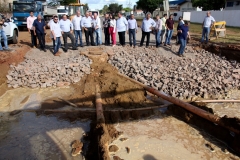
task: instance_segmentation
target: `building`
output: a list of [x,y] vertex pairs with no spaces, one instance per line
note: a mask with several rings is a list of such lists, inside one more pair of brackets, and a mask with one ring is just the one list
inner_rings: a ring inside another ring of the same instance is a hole
[[169,7],[170,11],[186,11],[184,12],[189,11],[195,11],[199,10],[199,8],[193,7],[192,4],[191,0],[170,0],[169,3]]
[[225,9],[226,10],[240,10],[240,0],[226,0]]

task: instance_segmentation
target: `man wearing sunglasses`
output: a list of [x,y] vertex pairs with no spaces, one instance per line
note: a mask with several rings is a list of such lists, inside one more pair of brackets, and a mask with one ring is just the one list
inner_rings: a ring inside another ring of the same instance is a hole
[[54,56],[60,56],[59,47],[60,49],[61,43],[61,39],[62,33],[61,35],[62,29],[61,31],[60,24],[58,22],[58,17],[56,16],[54,16],[53,21],[50,25],[50,29],[53,37],[54,49],[54,53],[53,51]]

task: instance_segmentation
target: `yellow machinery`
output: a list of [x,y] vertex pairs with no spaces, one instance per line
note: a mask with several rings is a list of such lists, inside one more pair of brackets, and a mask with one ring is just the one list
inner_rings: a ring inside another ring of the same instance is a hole
[[215,22],[212,26],[210,32],[210,39],[218,39],[220,37],[225,37],[226,39],[226,21],[218,21],[220,22]]
[[69,4],[68,13],[69,11],[68,16],[69,14],[70,18],[71,21],[77,10],[79,10],[81,14],[81,15],[85,15],[83,14],[87,11],[85,11],[85,6],[84,8],[85,4],[80,3],[80,0],[76,0],[76,3],[71,3]]

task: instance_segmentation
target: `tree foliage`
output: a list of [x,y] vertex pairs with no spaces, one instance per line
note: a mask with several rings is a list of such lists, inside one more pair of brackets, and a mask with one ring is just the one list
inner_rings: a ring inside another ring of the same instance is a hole
[[139,9],[143,10],[144,13],[150,12],[151,13],[161,5],[159,4],[163,4],[163,0],[140,0],[136,2],[137,4],[137,9]]
[[225,6],[226,0],[192,0],[192,3],[194,7],[203,7],[203,10],[220,10],[220,8],[225,8]]
[[109,12],[109,8],[108,5],[104,5],[103,9],[102,10],[102,14],[104,14],[108,12]]
[[117,4],[119,3],[113,3],[108,5],[110,6],[108,7],[109,11],[113,13],[113,14],[117,14],[118,12],[122,11],[123,7],[124,6]]
[[133,10],[129,7],[127,7],[122,9],[126,12],[131,12]]

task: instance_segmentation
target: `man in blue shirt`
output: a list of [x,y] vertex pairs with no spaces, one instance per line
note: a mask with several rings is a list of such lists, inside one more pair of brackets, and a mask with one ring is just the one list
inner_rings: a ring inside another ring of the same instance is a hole
[[215,21],[215,19],[211,16],[211,12],[207,12],[207,15],[204,19],[202,26],[203,30],[202,33],[202,37],[201,41],[203,44],[204,38],[205,37],[206,39],[206,43],[208,43],[208,39],[210,31],[210,29],[214,23]]
[[145,39],[145,36],[147,36],[146,48],[147,47],[149,46],[150,38],[150,34],[152,30],[156,25],[155,21],[151,18],[151,13],[147,13],[146,18],[145,17],[142,23],[142,28],[141,26],[142,30],[142,36],[140,44],[140,47],[142,47]]
[[189,28],[188,26],[188,22],[185,22],[184,25],[183,25],[179,27],[178,28],[178,35],[180,43],[180,47],[178,53],[179,56],[181,57],[185,56],[183,55],[186,45],[187,41],[187,37],[189,37],[190,40]]
[[73,50],[77,50],[77,47],[76,47],[74,38],[73,33],[73,26],[72,22],[68,19],[67,18],[67,17],[64,13],[63,17],[62,21],[61,19],[59,23],[60,25],[60,29],[61,27],[64,43],[64,52],[67,52],[68,50],[67,38],[70,38],[71,39],[72,49]]
[[128,23],[125,17],[122,16],[122,13],[119,12],[118,15],[119,18],[118,18],[116,23],[117,27],[117,31],[119,36],[119,41],[120,43],[124,48],[125,44],[125,33],[128,27]]
[[45,45],[45,40],[46,30],[45,25],[46,27],[45,21],[43,20],[41,15],[38,15],[36,21],[35,19],[33,23],[34,35],[38,38],[41,49],[45,52],[46,52]]

